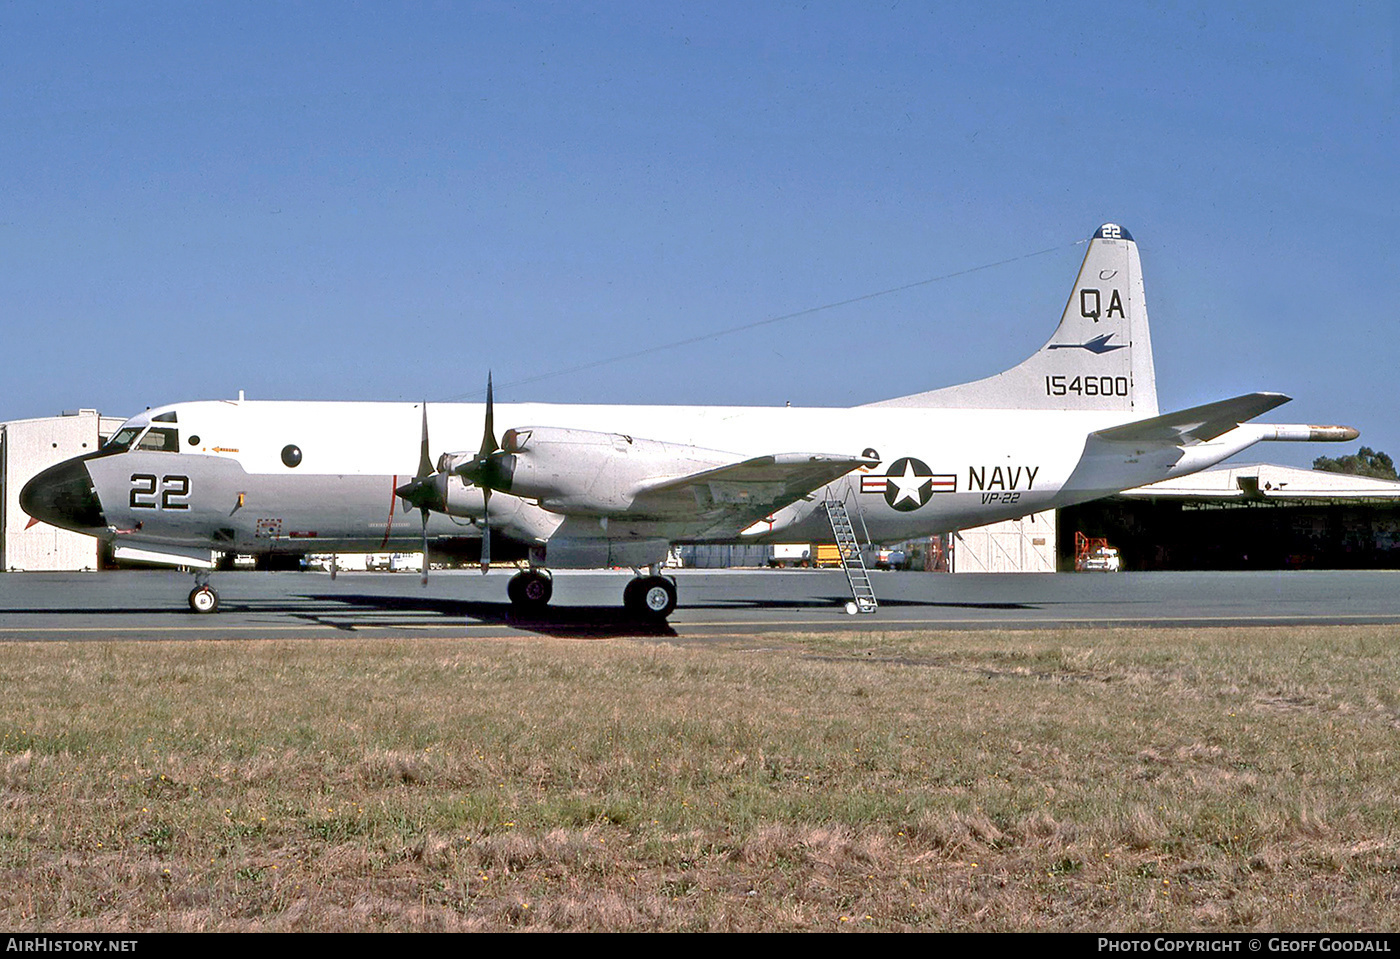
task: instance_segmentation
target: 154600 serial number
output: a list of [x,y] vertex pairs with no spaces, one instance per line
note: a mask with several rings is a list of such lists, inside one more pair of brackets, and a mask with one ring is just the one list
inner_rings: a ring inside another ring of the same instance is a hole
[[1045,376],[1046,393],[1050,396],[1076,395],[1081,396],[1118,396],[1125,397],[1129,395],[1129,379],[1124,376],[1076,376],[1071,379],[1063,375]]

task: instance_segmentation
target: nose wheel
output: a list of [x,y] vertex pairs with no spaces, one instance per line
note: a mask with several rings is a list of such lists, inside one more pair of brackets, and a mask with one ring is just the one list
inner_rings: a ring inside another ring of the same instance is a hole
[[206,584],[196,586],[190,593],[188,599],[190,609],[194,612],[200,614],[211,614],[217,611],[219,604],[219,596],[213,588]]
[[654,622],[664,622],[677,606],[677,588],[673,579],[661,576],[643,576],[632,579],[624,590],[624,607],[635,616]]

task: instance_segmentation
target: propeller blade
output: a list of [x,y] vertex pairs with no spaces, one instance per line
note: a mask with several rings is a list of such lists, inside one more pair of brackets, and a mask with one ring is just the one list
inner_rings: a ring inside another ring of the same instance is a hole
[[481,557],[481,569],[484,576],[489,571],[491,556],[491,545],[489,504],[491,493],[490,487],[483,487],[483,533]]
[[485,421],[485,428],[481,447],[478,454],[479,460],[483,460],[499,449],[494,430],[494,412],[492,375],[488,371],[488,384],[486,398]]
[[510,470],[502,466],[502,460],[510,457],[500,446],[494,428],[494,401],[492,377],[488,372],[488,379],[483,436],[480,448],[472,461],[457,468],[452,472],[479,487],[505,492],[509,490]]
[[426,507],[421,510],[422,518],[422,554],[421,577],[421,585],[426,587],[428,580],[429,567],[428,534],[428,518],[429,512]]
[[421,480],[434,473],[434,468],[429,451],[428,419],[426,400],[422,407],[422,429],[420,451],[420,460],[417,473],[415,478]]
[[[427,403],[425,399],[422,408],[422,432],[420,450],[420,459],[416,481],[425,489],[429,486],[427,479],[435,472],[430,452],[428,428]],[[425,501],[420,506],[422,529],[421,585],[427,587],[429,564],[428,559],[428,530],[429,510]]]

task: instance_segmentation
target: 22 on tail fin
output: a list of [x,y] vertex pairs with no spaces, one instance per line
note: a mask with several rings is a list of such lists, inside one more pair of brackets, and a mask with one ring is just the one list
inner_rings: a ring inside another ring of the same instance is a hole
[[1146,418],[1158,414],[1154,369],[1141,267],[1136,243],[1126,229],[1108,222],[1095,231],[1057,329],[1047,343],[1027,360],[1007,371],[982,380],[872,404],[886,407],[1087,410],[1122,411]]

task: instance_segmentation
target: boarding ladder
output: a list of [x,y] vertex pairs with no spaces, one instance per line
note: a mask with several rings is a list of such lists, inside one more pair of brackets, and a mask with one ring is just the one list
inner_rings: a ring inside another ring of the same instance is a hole
[[860,613],[875,613],[879,606],[863,558],[860,544],[856,536],[844,501],[828,495],[824,505],[842,560],[842,565],[852,592],[854,610],[848,605],[848,610]]

